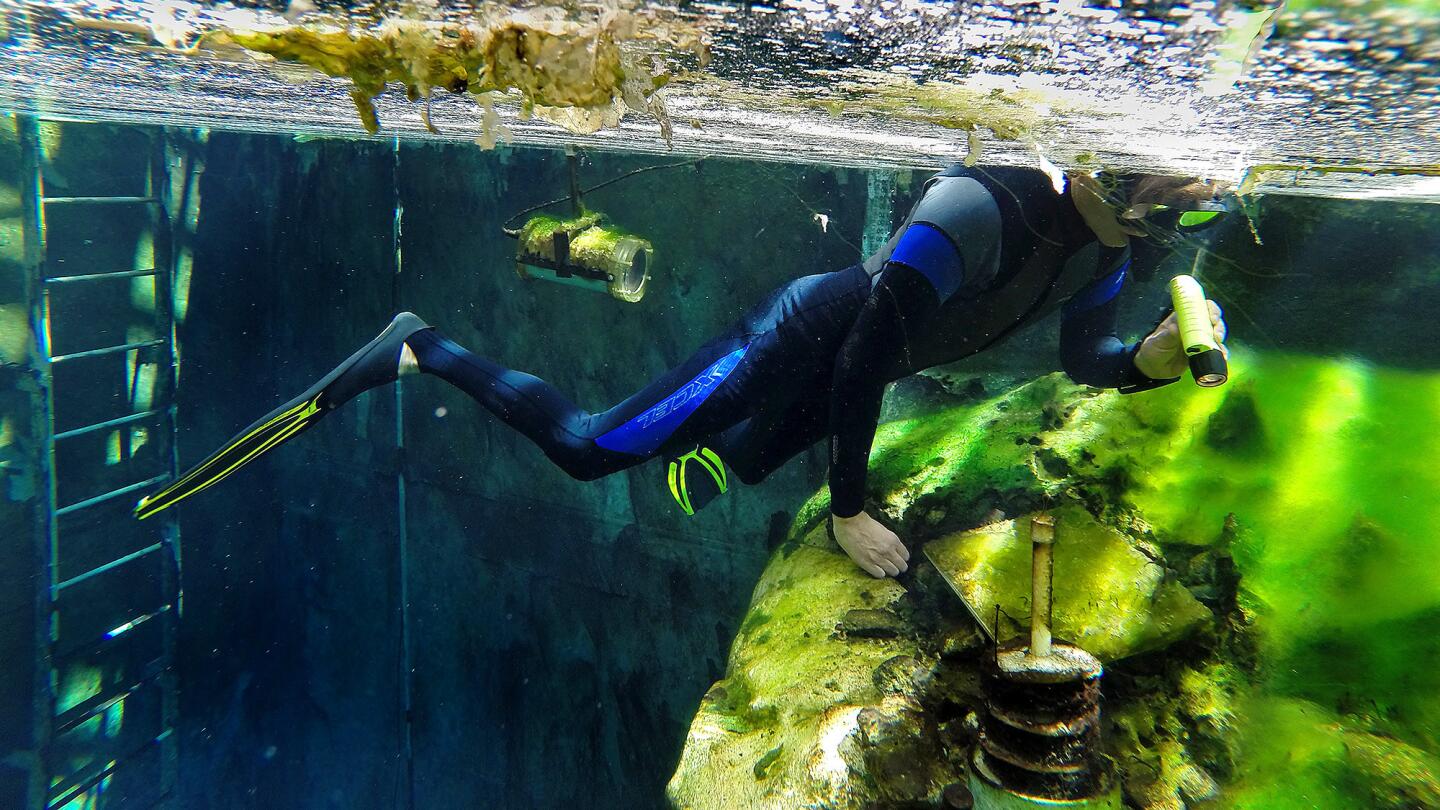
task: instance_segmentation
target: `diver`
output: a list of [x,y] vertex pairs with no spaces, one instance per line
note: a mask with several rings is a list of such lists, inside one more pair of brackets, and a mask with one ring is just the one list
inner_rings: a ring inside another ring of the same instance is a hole
[[[859,265],[785,282],[742,315],[732,327],[626,400],[602,412],[584,411],[544,381],[470,352],[410,312],[400,313],[377,337],[296,398],[255,423],[184,475],[136,504],[136,517],[145,518],[209,487],[252,460],[308,429],[351,398],[410,373],[431,374],[461,389],[507,425],[523,434],[571,477],[590,481],[658,457],[665,458],[668,488],[688,515],[728,488],[728,467],[746,484],[757,484],[795,455],[829,437],[829,485],[834,539],[859,566],[876,578],[905,572],[910,554],[898,537],[866,512],[864,499],[868,459],[887,383],[983,351],[1060,307],[1061,367],[1078,383],[1134,393],[1176,381],[1186,365],[1173,313],[1137,344],[1127,345],[1116,337],[1117,298],[1131,271],[1130,236],[1167,232],[1141,217],[1220,210],[1217,188],[1199,181],[1147,176],[1132,179],[1073,177],[1067,193],[1057,193],[1046,173],[1025,169],[971,169],[956,165],[930,178],[909,215],[883,248]],[[1217,344],[1226,336],[1220,309],[1208,302]]]

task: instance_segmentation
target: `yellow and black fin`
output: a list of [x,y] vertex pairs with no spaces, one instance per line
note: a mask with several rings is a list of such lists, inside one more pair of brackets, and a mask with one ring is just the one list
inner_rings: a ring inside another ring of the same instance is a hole
[[330,411],[366,390],[392,382],[397,378],[400,352],[405,340],[416,332],[430,327],[415,315],[405,312],[397,316],[380,334],[306,391],[253,424],[174,482],[140,500],[133,512],[138,519],[147,518],[218,482],[255,459],[311,427]]
[[698,448],[667,462],[667,482],[671,495],[687,516],[693,516],[695,512],[728,490],[728,475],[718,454],[706,447]]
[[317,395],[309,399],[290,403],[250,427],[177,480],[158,491],[141,499],[133,512],[137,518],[144,519],[218,482],[249,462],[308,428],[325,414]]

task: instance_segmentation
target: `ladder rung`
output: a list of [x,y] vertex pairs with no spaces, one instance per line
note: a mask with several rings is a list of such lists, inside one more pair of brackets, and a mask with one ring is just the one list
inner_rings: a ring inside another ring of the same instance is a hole
[[64,507],[55,510],[54,515],[58,517],[88,508],[163,482],[169,479],[169,474],[163,474],[146,480]]
[[156,666],[153,661],[147,668],[147,672],[137,681],[113,694],[106,696],[103,692],[71,708],[55,718],[53,734],[58,736],[75,728],[92,718],[104,712],[116,704],[158,679],[168,667],[164,665]]
[[165,411],[144,411],[139,414],[133,414],[123,417],[112,419],[107,419],[103,422],[97,422],[93,425],[87,425],[83,428],[76,428],[72,431],[59,432],[51,437],[49,441],[59,441],[63,438],[71,438],[110,428],[117,428],[121,425],[127,425],[131,422],[142,422],[151,417],[160,417]]
[[162,544],[156,543],[149,546],[102,565],[57,584],[54,589],[56,593],[111,570],[134,560],[155,552],[161,549]]
[[54,434],[51,438],[52,442],[58,441],[106,429],[144,420],[153,417],[163,415],[166,411],[155,409],[109,420]]
[[41,198],[44,204],[138,204],[159,203],[158,198],[142,196],[58,196]]
[[65,807],[77,797],[93,788],[123,765],[144,754],[149,747],[162,742],[173,733],[173,729],[167,728],[159,734],[118,759],[111,761],[82,781],[68,786],[63,782],[53,787],[48,807],[54,810]]
[[154,610],[140,615],[104,633],[87,645],[83,645],[67,652],[56,654],[52,660],[56,664],[54,668],[59,669],[63,662],[79,659],[98,654],[103,651],[118,644],[131,631],[158,617],[162,616],[172,609],[171,604],[165,604]]
[[132,343],[56,356],[50,358],[50,363],[57,363],[75,359],[118,353],[132,350],[162,346],[167,342],[161,338],[148,341]]
[[138,270],[120,271],[51,277],[43,280],[47,284],[56,284],[102,280],[153,276],[158,272],[155,268]]
[[115,639],[122,637],[123,635],[153,619],[163,615],[171,609],[171,604],[166,604],[151,612],[143,614],[120,625],[106,632],[103,637],[96,642],[92,648],[92,652],[103,648],[107,645],[113,644]]

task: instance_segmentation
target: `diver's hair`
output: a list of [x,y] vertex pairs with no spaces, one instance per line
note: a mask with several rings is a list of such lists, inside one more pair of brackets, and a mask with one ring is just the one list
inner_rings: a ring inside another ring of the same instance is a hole
[[1210,237],[1186,233],[1173,226],[1157,223],[1155,216],[1147,216],[1152,206],[1160,204],[1182,209],[1187,204],[1210,200],[1225,192],[1225,185],[1193,177],[1141,174],[1124,176],[1102,172],[1095,190],[1105,204],[1116,212],[1117,219],[1127,227],[1144,232],[1139,238],[1147,240],[1154,246],[1173,254],[1193,252],[1193,262],[1197,267],[1203,256],[1216,257],[1209,247]]
[[1179,177],[1156,175],[1140,175],[1133,183],[1128,195],[1128,201],[1133,206],[1147,203],[1152,204],[1160,204],[1177,207],[1215,199],[1224,189],[1220,184],[1206,181],[1198,177]]

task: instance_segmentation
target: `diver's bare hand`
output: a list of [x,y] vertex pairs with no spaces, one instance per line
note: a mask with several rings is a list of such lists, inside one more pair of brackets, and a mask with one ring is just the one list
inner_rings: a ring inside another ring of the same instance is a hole
[[[1177,318],[1173,310],[1151,334],[1143,340],[1133,360],[1135,367],[1150,379],[1168,379],[1181,376],[1189,363],[1181,343]],[[1227,329],[1220,307],[1212,300],[1207,300],[1208,307],[1216,342],[1224,355],[1228,358],[1228,350],[1223,344],[1227,333]]]
[[836,541],[855,563],[874,577],[895,576],[908,569],[909,552],[896,534],[878,522],[862,510],[855,516],[846,518],[832,515],[832,526]]

